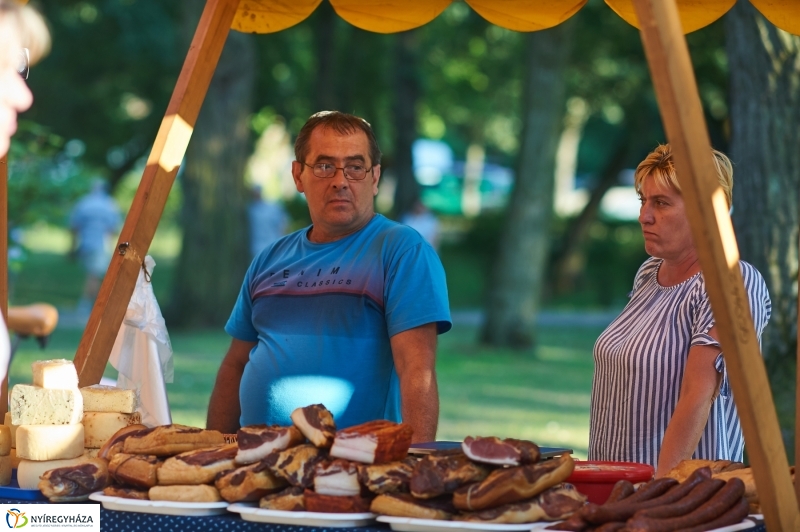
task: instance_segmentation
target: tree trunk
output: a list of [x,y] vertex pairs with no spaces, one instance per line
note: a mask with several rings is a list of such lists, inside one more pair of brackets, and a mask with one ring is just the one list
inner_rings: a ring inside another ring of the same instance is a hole
[[[171,326],[222,326],[229,316],[241,286],[243,275],[249,263],[248,230],[246,211],[247,197],[244,181],[244,168],[251,148],[249,123],[254,86],[255,58],[253,36],[231,31],[207,94],[187,151],[182,179],[183,195],[182,225],[183,229],[182,251],[178,260],[173,289],[173,297],[169,315]],[[186,24],[196,24],[203,2],[193,1],[187,3]]]
[[735,165],[734,210],[733,218],[742,258],[755,266],[766,279],[772,301],[772,317],[763,337],[763,351],[768,357],[793,358],[792,345],[796,340],[797,314],[798,207],[800,203],[800,72],[800,38],[779,30],[765,19],[747,0],[740,0],[726,17],[727,46],[730,74],[731,157]]
[[312,112],[317,112],[325,110],[339,110],[340,100],[338,93],[338,73],[336,61],[336,29],[337,17],[331,5],[327,1],[323,1],[319,6],[314,14],[314,44],[316,63],[316,73],[314,97],[315,108]]
[[581,247],[592,224],[597,218],[602,200],[608,190],[616,184],[620,173],[624,168],[626,157],[629,151],[630,130],[626,128],[625,133],[602,172],[599,181],[591,193],[589,200],[581,212],[569,225],[562,240],[562,245],[552,262],[552,267],[556,274],[556,293],[565,293],[574,289],[576,278],[584,268],[583,254]]
[[492,281],[489,288],[485,322],[481,337],[483,342],[493,345],[527,349],[534,344],[534,327],[542,290],[542,284],[548,260],[550,229],[553,207],[555,156],[565,108],[565,69],[574,20],[550,29],[532,33],[527,36],[526,50],[527,64],[523,107],[524,111],[522,140],[519,153],[515,183],[500,244],[499,255],[493,269]]
[[418,31],[408,31],[396,35],[394,54],[395,87],[393,111],[395,127],[393,170],[397,180],[394,198],[394,212],[397,217],[411,210],[420,197],[420,187],[416,180],[413,169],[412,146],[417,134],[416,121],[416,105],[420,91],[417,65]]

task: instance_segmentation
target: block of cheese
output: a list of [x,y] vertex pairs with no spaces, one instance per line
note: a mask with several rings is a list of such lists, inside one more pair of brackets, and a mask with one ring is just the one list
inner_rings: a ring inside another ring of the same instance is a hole
[[113,412],[87,412],[84,412],[83,424],[85,437],[84,444],[85,448],[100,448],[119,430],[129,425],[137,424],[141,423],[141,415],[137,412],[132,414]]
[[50,389],[17,383],[12,389],[10,401],[11,420],[13,425],[50,425],[77,424],[81,422],[83,415],[83,400],[79,389]]
[[11,421],[11,413],[6,411],[4,421],[4,425],[9,427],[11,436],[11,449],[16,448],[16,431],[17,425],[13,425]]
[[76,458],[61,460],[40,461],[20,460],[17,470],[17,478],[20,488],[25,489],[38,489],[39,477],[47,471],[61,467],[71,466],[80,464],[88,460],[84,455]]
[[0,459],[0,486],[6,486],[11,483],[12,473],[12,461],[10,456],[2,456]]
[[84,429],[82,424],[75,425],[20,425],[17,431],[17,444],[16,453],[19,458],[38,461],[67,459],[81,456],[84,451]]
[[11,447],[11,428],[5,425],[0,425],[0,456],[5,456],[9,455]]
[[83,397],[84,412],[112,412],[131,413],[135,412],[138,405],[137,395],[135,391],[97,384],[79,389]]
[[20,463],[21,459],[16,456],[16,449],[12,448],[10,453],[9,456],[11,460],[12,467],[13,469],[17,469],[19,463]]
[[55,359],[51,360],[37,361],[32,363],[33,381],[33,385],[48,389],[78,389],[78,377],[73,362],[65,359]]

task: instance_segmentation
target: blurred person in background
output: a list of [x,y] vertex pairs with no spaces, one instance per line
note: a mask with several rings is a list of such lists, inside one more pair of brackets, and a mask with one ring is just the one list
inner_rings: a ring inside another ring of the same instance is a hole
[[101,281],[109,265],[111,256],[107,244],[108,239],[119,231],[121,224],[121,214],[116,202],[107,192],[107,182],[96,178],[92,183],[90,192],[81,198],[76,204],[71,213],[69,223],[73,238],[73,242],[71,254],[79,259],[85,271],[86,275],[83,292],[77,310],[82,315],[88,315],[99,290]]
[[255,258],[262,250],[286,234],[289,223],[289,218],[283,206],[279,202],[265,200],[262,195],[262,188],[255,184],[251,189],[252,199],[248,207],[248,215],[250,235],[250,245],[251,257]]
[[[26,83],[29,66],[37,61],[49,51],[50,37],[46,25],[40,15],[29,6],[23,6],[12,0],[0,0],[0,159],[7,155],[10,145],[10,138],[17,130],[17,114],[26,111],[31,105],[34,99]],[[10,357],[9,339],[5,323],[0,314],[0,379],[4,379],[7,374]]]
[[[641,201],[639,221],[643,233],[646,251],[650,256],[637,272],[627,306],[599,337],[594,348],[595,367],[591,399],[589,459],[646,463],[656,467],[656,477],[663,477],[682,460],[691,459],[743,461],[744,440],[738,413],[733,399],[715,322],[676,174],[670,145],[660,145],[637,166],[634,185]],[[753,321],[759,340],[771,314],[771,304],[764,278],[751,264],[739,261]],[[733,170],[730,160],[719,151],[711,150],[718,180],[730,209],[732,200]]]
[[439,242],[439,232],[440,228],[438,219],[424,204],[421,200],[417,200],[414,205],[411,211],[404,213],[399,222],[414,229],[438,252]]

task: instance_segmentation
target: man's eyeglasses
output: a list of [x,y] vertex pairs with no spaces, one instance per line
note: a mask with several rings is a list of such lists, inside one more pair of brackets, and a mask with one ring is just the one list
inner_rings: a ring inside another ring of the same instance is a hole
[[336,174],[337,170],[342,170],[345,178],[349,180],[362,180],[366,178],[367,173],[373,170],[374,166],[368,169],[360,165],[348,165],[342,168],[329,163],[317,163],[313,165],[302,163],[306,166],[312,168],[313,173],[316,177],[323,178],[332,178]]
[[28,78],[30,63],[30,56],[28,48],[23,48],[18,51],[17,71],[22,78],[27,80]]

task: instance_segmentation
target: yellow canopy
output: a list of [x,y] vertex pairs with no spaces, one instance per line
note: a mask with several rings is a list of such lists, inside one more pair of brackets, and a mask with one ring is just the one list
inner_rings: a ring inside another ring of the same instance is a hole
[[[409,30],[426,24],[438,16],[453,0],[329,0],[340,17],[359,28],[378,33],[393,33]],[[545,29],[562,23],[577,12],[588,0],[465,0],[476,12],[493,24],[516,31],[527,32]],[[232,28],[246,33],[274,33],[300,23],[311,15],[322,0],[241,0]],[[689,33],[712,23],[724,15],[734,4],[736,0],[676,0],[684,32]],[[771,22],[787,32],[800,35],[800,0],[751,0],[752,4]],[[631,0],[605,0],[612,10],[629,23],[636,26],[637,20]]]

